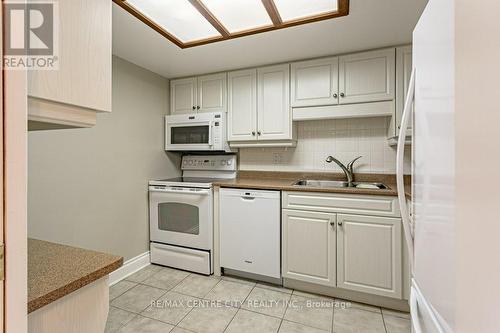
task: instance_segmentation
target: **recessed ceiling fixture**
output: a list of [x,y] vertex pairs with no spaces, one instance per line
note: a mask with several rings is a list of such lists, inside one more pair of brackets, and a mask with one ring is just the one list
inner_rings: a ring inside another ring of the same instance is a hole
[[186,48],[231,39],[264,32],[348,15],[349,9],[349,0],[112,0],[117,4],[181,48]]

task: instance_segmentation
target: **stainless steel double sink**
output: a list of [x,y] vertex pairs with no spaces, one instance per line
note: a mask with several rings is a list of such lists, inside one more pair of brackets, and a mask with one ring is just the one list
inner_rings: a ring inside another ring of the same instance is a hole
[[381,183],[359,182],[353,182],[350,184],[345,181],[321,180],[299,180],[292,184],[295,186],[306,186],[310,187],[331,188],[348,188],[371,189],[386,189],[388,188],[385,184]]

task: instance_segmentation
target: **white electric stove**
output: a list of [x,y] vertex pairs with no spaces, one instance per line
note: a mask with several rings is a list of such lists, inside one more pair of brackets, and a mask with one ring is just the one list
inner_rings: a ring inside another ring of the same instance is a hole
[[149,181],[151,259],[152,263],[163,265],[209,275],[213,273],[213,196],[212,183],[218,180],[235,178],[237,173],[236,155],[187,155],[182,158],[181,168],[183,177],[161,180]]

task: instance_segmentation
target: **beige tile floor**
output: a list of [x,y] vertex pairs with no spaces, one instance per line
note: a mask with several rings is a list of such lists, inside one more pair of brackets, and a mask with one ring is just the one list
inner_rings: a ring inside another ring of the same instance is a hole
[[122,333],[223,333],[244,333],[248,332],[265,333],[323,333],[327,332],[344,333],[410,333],[410,322],[408,314],[387,309],[335,299],[231,277],[209,277],[155,265],[151,265],[110,287],[110,309],[105,333],[117,332]]

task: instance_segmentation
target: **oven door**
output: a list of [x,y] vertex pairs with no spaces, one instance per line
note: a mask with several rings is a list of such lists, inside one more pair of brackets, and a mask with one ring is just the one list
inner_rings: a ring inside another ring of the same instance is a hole
[[211,250],[212,246],[213,230],[213,220],[212,205],[213,197],[211,189],[171,187],[165,186],[150,186],[149,190],[150,204],[150,237],[151,241],[197,249]]
[[215,150],[213,143],[213,122],[210,120],[188,122],[183,123],[175,122],[166,122],[166,151],[204,151]]

